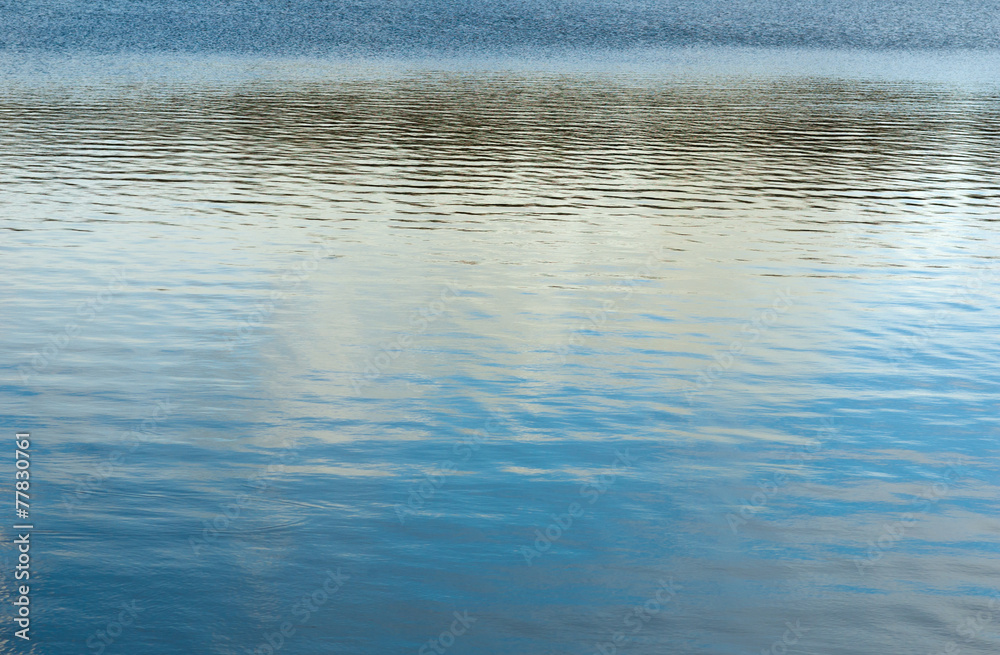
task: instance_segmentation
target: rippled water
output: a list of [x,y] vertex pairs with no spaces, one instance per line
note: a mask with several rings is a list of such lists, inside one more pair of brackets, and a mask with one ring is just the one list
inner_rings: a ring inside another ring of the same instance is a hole
[[[3,392],[7,431],[31,430],[34,438],[33,635],[30,653],[269,653],[552,653],[995,653],[998,645],[997,319],[1000,95],[988,72],[969,83],[913,65],[907,75],[794,74],[521,65],[474,70],[420,63],[366,66],[294,61],[173,60],[172,69],[112,58],[24,75],[9,61],[0,102],[0,269],[3,275]],[[135,623],[114,627],[124,604],[135,602]],[[7,627],[3,652],[25,651]],[[5,565],[4,608],[15,583]]]

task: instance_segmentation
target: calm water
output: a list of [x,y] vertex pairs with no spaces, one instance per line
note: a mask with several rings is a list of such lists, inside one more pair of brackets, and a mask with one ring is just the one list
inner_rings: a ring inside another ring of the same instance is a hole
[[427,51],[477,52],[481,49],[533,51],[543,49],[680,45],[814,46],[868,48],[1000,48],[1000,15],[994,0],[893,0],[889,3],[864,0],[552,0],[489,0],[340,0],[183,0],[22,0],[0,4],[0,50],[38,52],[88,50],[111,52],[126,50],[189,52],[339,52],[344,54]]
[[[996,653],[1000,638],[997,430],[1000,155],[1000,86],[984,59],[886,55],[859,74],[850,57],[832,62],[808,53],[686,53],[638,64],[497,64],[479,69],[438,62],[347,64],[319,60],[86,58],[4,59],[0,105],[0,252],[5,430],[33,432],[33,642],[23,646],[6,619],[2,652],[105,653],[419,653],[471,653],[556,655],[700,653]],[[5,521],[4,612],[14,590],[9,522]],[[780,75],[758,72],[768,56],[786,68]],[[123,603],[137,609],[123,628]]]

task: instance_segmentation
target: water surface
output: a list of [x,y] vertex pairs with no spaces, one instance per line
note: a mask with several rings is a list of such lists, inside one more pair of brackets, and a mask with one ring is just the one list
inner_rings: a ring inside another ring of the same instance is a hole
[[[132,601],[142,610],[106,653],[266,653],[284,621],[295,629],[277,651],[304,654],[417,652],[468,612],[470,626],[446,648],[453,653],[668,653],[784,652],[819,653],[996,653],[997,536],[997,308],[1000,96],[989,69],[966,57],[961,77],[929,55],[899,74],[896,56],[882,57],[873,76],[819,68],[760,75],[754,58],[716,52],[711,70],[692,68],[692,52],[669,55],[670,66],[514,64],[477,68],[412,61],[370,65],[318,60],[141,58],[7,59],[0,105],[0,221],[6,426],[34,433],[34,653],[98,652],[95,637]],[[333,595],[322,593],[327,570],[349,577]],[[663,579],[674,585],[652,612]],[[5,632],[4,652],[25,651]]]

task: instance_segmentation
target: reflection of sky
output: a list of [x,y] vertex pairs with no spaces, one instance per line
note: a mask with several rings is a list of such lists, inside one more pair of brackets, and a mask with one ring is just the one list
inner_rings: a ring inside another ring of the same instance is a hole
[[935,82],[944,84],[997,83],[997,50],[944,49],[927,51],[912,49],[890,51],[807,47],[797,48],[686,46],[653,45],[626,49],[591,48],[539,53],[529,56],[489,51],[462,53],[432,52],[417,56],[374,55],[365,57],[357,53],[341,56],[299,54],[248,56],[225,54],[171,52],[110,54],[75,52],[70,58],[60,53],[0,51],[0,77],[6,85],[32,87],[65,85],[76,93],[125,86],[161,91],[164,85],[212,86],[238,84],[266,85],[270,83],[392,80],[429,70],[453,74],[477,74],[495,78],[499,70],[533,78],[541,73],[584,73],[619,79],[624,84],[645,83],[648,79],[731,80],[786,78],[792,76],[849,79]]
[[[902,634],[921,652],[942,647],[953,623],[977,608],[994,583],[996,310],[989,287],[958,298],[954,294],[996,259],[994,97],[976,87],[909,82],[786,79],[707,84],[692,80],[627,80],[552,72],[479,77],[411,73],[389,79],[279,82],[275,74],[257,86],[237,80],[149,89],[37,87],[0,98],[0,184],[5,320],[4,398],[16,423],[35,425],[42,527],[39,640],[53,653],[74,652],[118,603],[137,597],[151,608],[142,627],[121,636],[121,652],[244,652],[288,616],[291,602],[316,588],[322,571],[342,565],[353,579],[287,648],[302,653],[415,651],[463,608],[481,620],[453,651],[592,653],[631,606],[649,599],[659,578],[672,574],[682,587],[675,609],[648,624],[628,652],[744,652],[769,646],[795,618],[810,629],[808,653],[897,652]],[[139,423],[162,397],[176,406],[106,484],[71,514],[59,501],[75,479],[106,459],[116,434]],[[130,283],[30,385],[21,383],[16,369],[123,265]],[[530,569],[518,553],[627,448],[637,461]],[[941,476],[955,454],[966,461],[964,474],[863,577],[851,562]],[[485,424],[494,408],[505,417],[418,514],[400,526],[393,508]],[[198,558],[187,544],[291,441],[286,468]],[[789,479],[735,535],[725,519],[779,470]],[[689,403],[683,393],[736,338],[747,350]],[[272,290],[288,295],[230,354],[222,346]],[[412,341],[360,394],[350,381],[403,333]],[[752,341],[744,330],[787,288],[795,301]],[[424,329],[414,322],[451,281],[461,290]],[[281,277],[322,247],[330,251],[298,286]],[[952,310],[918,350],[903,346],[941,308]],[[615,303],[599,328],[579,327],[609,299]],[[638,274],[647,256],[663,247],[666,258],[651,273]],[[971,653],[995,652],[987,640],[964,646]],[[820,449],[800,459],[795,454],[819,439]],[[564,363],[556,353],[575,335]]]

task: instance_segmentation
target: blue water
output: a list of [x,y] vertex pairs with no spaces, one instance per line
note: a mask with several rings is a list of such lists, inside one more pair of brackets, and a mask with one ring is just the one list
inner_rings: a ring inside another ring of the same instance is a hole
[[77,50],[116,52],[122,50],[296,53],[333,51],[345,55],[386,52],[453,51],[467,54],[485,50],[535,52],[540,49],[656,47],[701,44],[720,46],[895,48],[1000,48],[1000,13],[992,0],[892,0],[884,3],[861,0],[494,0],[483,2],[464,0],[168,0],[6,0],[0,4],[0,49],[28,51]]
[[[236,55],[5,55],[0,61],[0,253],[4,430],[32,432],[32,641],[24,644],[4,618],[2,653],[580,654],[606,653],[996,653],[1000,638],[997,438],[1000,116],[995,54],[691,50],[542,60],[280,58]],[[3,520],[2,608],[8,618],[15,589],[11,521]]]

